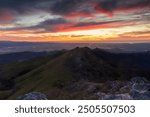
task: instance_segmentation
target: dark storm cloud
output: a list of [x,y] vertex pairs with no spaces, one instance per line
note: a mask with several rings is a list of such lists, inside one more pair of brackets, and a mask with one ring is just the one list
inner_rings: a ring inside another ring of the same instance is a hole
[[53,28],[55,27],[53,26],[64,24],[69,24],[71,23],[66,20],[62,18],[58,18],[56,19],[49,19],[42,22],[35,26],[31,27],[28,28],[33,29],[33,28],[36,29],[42,29],[45,31],[43,32],[48,31],[52,32],[58,29]]
[[84,4],[89,1],[83,0],[56,0],[56,1],[50,9],[50,11],[54,12],[52,13],[61,14],[66,14],[71,12],[74,11],[78,10],[79,6]]
[[98,3],[96,7],[98,7],[96,9],[100,8],[100,10],[104,10],[108,11],[113,12],[113,10],[118,9],[122,9],[137,8],[135,7],[139,8],[137,7],[141,8],[139,7],[149,6],[150,8],[150,0],[98,0]]
[[30,8],[34,7],[30,5],[34,5],[38,3],[43,1],[43,2],[48,0],[0,0],[0,6],[1,10],[2,8],[6,9],[4,8],[8,9],[12,9],[15,10],[24,9],[26,7],[27,8],[28,7],[32,7]]
[[[5,9],[13,10],[17,12],[18,13],[28,12],[32,12],[32,10],[44,10],[51,13],[61,15],[67,15],[70,13],[78,11],[85,12],[90,12],[88,7],[90,7],[96,10],[105,10],[111,12],[116,9],[119,8],[127,8],[134,7],[138,6],[138,7],[146,5],[146,6],[150,5],[150,0],[0,0],[0,10]],[[86,8],[85,5],[86,4],[90,5]],[[82,5],[83,7],[81,7]],[[83,8],[84,6],[85,8]]]
[[118,0],[106,0],[102,1],[104,0],[99,0],[98,4],[97,2],[97,7],[100,7],[109,11],[111,11],[118,6],[117,2],[118,4]]
[[44,21],[40,23],[41,26],[46,25],[50,25],[63,24],[68,23],[67,20],[66,20],[63,18],[59,18],[55,19],[49,19]]
[[[117,9],[117,10],[120,9],[140,8],[143,7],[150,7],[150,0],[55,0],[51,6],[50,8],[49,6],[49,11],[55,14],[66,15],[67,15],[74,12],[74,13],[77,12],[94,13],[96,13],[94,12],[98,10],[101,11],[102,13],[111,12],[112,12]],[[93,8],[93,12],[89,10],[89,8],[90,6],[92,10]],[[105,12],[102,11],[107,11]],[[80,16],[80,13],[79,14]]]
[[1,29],[1,30],[6,31],[21,30],[35,30],[36,33],[36,30],[43,29],[44,33],[46,31],[51,31],[52,32],[56,30],[54,27],[54,26],[62,24],[69,24],[71,23],[63,18],[56,18],[54,19],[48,19],[44,21],[39,23],[39,24],[32,26],[28,26],[26,27],[25,25],[25,27],[17,25],[19,26],[14,28]]
[[29,10],[36,9],[42,10],[46,10],[50,12],[58,14],[62,14],[67,13],[71,11],[76,10],[77,7],[84,1],[86,0],[0,0],[0,9],[7,9],[14,10],[18,12],[25,12]]

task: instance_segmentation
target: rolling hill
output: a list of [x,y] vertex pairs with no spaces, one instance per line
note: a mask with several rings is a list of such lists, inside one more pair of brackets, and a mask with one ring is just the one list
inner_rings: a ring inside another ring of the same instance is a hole
[[15,99],[19,96],[26,94],[33,91],[41,92],[45,94],[49,99],[84,99],[84,97],[91,97],[88,99],[95,99],[95,97],[92,97],[86,89],[86,87],[98,86],[96,90],[101,90],[105,92],[109,89],[109,86],[104,83],[111,81],[116,81],[125,82],[131,80],[132,77],[138,76],[145,77],[150,80],[150,73],[148,69],[150,66],[150,52],[143,53],[117,54],[112,53],[99,49],[94,49],[92,50],[86,47],[82,48],[77,48],[67,51],[61,51],[54,54],[50,54],[46,56],[26,61],[13,63],[9,64],[5,64],[0,66],[0,99]]

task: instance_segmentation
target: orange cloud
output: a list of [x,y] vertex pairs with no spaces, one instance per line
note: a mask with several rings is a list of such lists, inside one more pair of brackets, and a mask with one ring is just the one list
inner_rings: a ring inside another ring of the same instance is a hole
[[83,22],[83,25],[81,24],[82,25],[78,24],[59,24],[54,26],[54,27],[56,30],[56,32],[69,32],[76,31],[91,30],[97,29],[112,28],[116,28],[126,26],[133,24],[133,22],[121,22],[117,21],[119,22],[110,22],[106,23],[108,22],[104,23],[93,23],[95,22],[87,24],[86,23],[84,24]]

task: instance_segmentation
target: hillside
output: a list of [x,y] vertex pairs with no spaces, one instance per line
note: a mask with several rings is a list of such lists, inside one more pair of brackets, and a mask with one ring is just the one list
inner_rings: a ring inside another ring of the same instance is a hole
[[[95,91],[99,90],[97,91],[110,92],[110,82],[118,81],[122,83],[130,81],[132,77],[140,76],[141,77],[145,77],[150,80],[150,72],[146,68],[150,67],[150,53],[122,54],[116,54],[110,53],[100,49],[96,49],[92,50],[86,47],[84,48],[76,48],[72,50],[68,51],[63,51],[56,54],[49,55],[31,60],[3,65],[0,66],[0,99],[15,99],[20,96],[34,91],[44,93],[48,99],[98,99],[88,92],[92,90],[93,94],[93,86]],[[143,58],[147,58],[146,59],[147,64],[143,64],[146,61],[140,61],[145,59]],[[149,67],[144,67],[146,65]],[[86,90],[89,89],[89,91]]]

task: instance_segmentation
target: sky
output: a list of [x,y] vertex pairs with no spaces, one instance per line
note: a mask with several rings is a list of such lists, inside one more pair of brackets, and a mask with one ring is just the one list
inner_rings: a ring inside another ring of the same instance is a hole
[[118,41],[150,41],[150,0],[0,0],[0,41],[21,41],[42,42],[46,41],[51,42],[85,42]]

